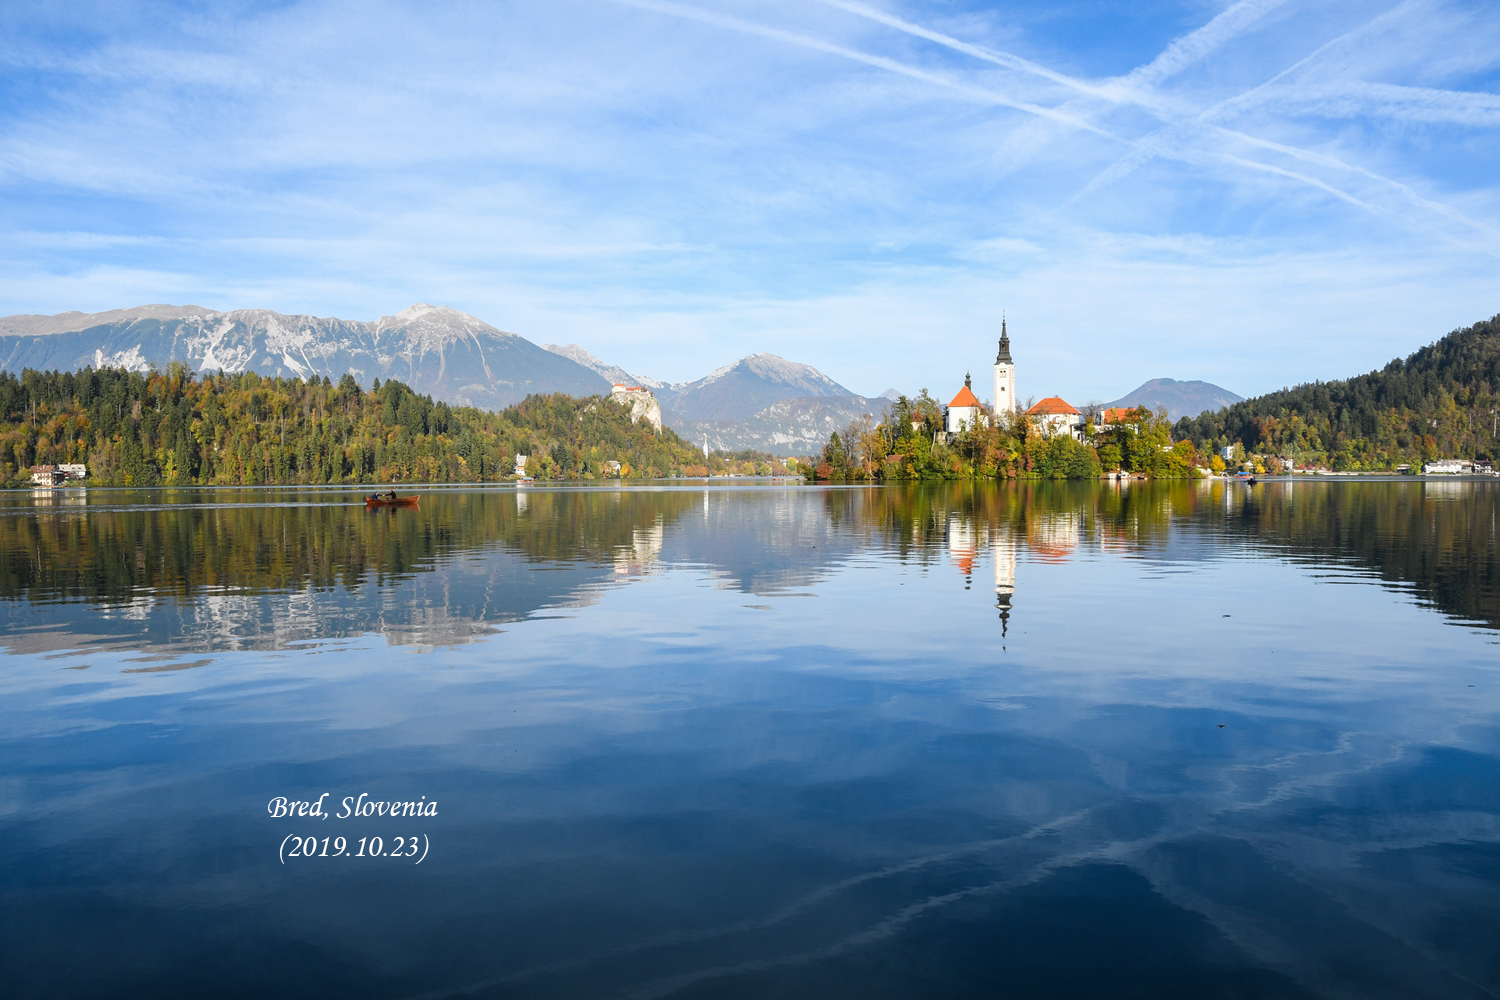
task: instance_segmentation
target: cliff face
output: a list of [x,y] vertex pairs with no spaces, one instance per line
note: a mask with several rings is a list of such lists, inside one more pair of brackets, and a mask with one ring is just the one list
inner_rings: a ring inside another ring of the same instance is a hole
[[610,398],[615,402],[629,408],[633,422],[644,420],[659,432],[663,427],[661,406],[651,392],[642,388],[630,388],[620,385],[614,385]]
[[376,378],[397,378],[419,392],[453,403],[498,410],[533,393],[565,392],[579,397],[607,392],[610,383],[588,368],[455,309],[417,304],[395,315],[368,322],[283,314],[259,309],[216,312],[195,307],[149,306],[97,314],[67,313],[56,316],[17,316],[0,318],[0,367],[17,373],[26,368],[73,371],[83,367],[121,366],[137,370],[180,361],[201,372],[256,372],[263,375],[306,378],[326,375],[333,381],[350,372],[366,387]]

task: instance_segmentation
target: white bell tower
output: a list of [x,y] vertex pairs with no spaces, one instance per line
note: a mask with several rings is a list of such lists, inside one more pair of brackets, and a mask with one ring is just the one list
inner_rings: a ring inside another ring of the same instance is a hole
[[996,414],[1016,412],[1018,407],[1015,385],[1015,367],[1011,353],[1005,318],[1002,316],[1002,329],[996,361],[994,365],[994,389],[993,406]]

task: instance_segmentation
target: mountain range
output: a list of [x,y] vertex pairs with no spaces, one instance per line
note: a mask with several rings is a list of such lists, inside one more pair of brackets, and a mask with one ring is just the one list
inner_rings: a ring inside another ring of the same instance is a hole
[[661,404],[663,422],[688,440],[715,451],[758,450],[784,456],[806,454],[820,447],[834,430],[842,430],[865,414],[878,419],[889,401],[884,398],[867,398],[852,392],[813,367],[766,353],[753,354],[691,382],[667,383],[604,362],[579,345],[548,345],[543,348],[581,364],[612,382],[648,387]]
[[[0,369],[19,373],[24,369],[71,371],[109,366],[142,370],[181,361],[200,372],[252,370],[267,376],[339,378],[347,372],[368,388],[375,378],[400,380],[418,392],[448,402],[494,410],[516,403],[533,393],[607,394],[615,382],[648,388],[661,404],[663,422],[692,442],[717,450],[760,450],[783,456],[812,453],[831,435],[866,414],[878,420],[898,390],[889,389],[874,399],[858,395],[813,367],[764,353],[750,355],[692,381],[671,384],[603,361],[579,345],[539,345],[452,308],[418,303],[396,314],[368,322],[285,314],[259,308],[219,312],[196,306],[151,305],[91,314],[78,312],[0,317]],[[1241,397],[1209,383],[1156,379],[1109,405],[1166,407],[1173,420],[1237,402]]]
[[398,379],[420,393],[453,403],[498,410],[533,393],[604,394],[617,382],[649,388],[661,403],[666,424],[715,450],[752,448],[784,455],[807,453],[860,413],[880,414],[886,401],[861,398],[812,367],[764,353],[748,356],[694,381],[671,384],[603,362],[578,345],[538,345],[453,308],[420,304],[372,322],[283,314],[261,308],[219,312],[196,306],[151,305],[92,314],[18,315],[0,318],[0,368],[18,373],[25,369],[71,371],[109,366],[139,370],[181,361],[198,371],[254,371],[267,376],[338,379],[347,372],[367,387],[376,379]]
[[416,304],[395,315],[368,322],[285,314],[259,309],[218,312],[195,306],[154,305],[94,314],[73,312],[52,316],[23,315],[0,318],[0,368],[74,371],[86,367],[116,366],[142,370],[152,363],[185,362],[197,371],[253,371],[270,376],[298,377],[327,376],[336,381],[347,372],[368,387],[375,378],[396,378],[419,392],[456,403],[498,410],[536,392],[564,392],[578,396],[609,392],[610,384],[595,372],[512,333],[503,332],[472,316],[447,307]]

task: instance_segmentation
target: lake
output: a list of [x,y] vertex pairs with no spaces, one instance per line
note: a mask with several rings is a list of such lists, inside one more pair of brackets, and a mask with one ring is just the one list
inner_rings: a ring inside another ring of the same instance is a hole
[[657,487],[426,489],[418,509],[364,510],[358,490],[78,491],[0,494],[0,959],[7,996],[61,998],[196,996],[341,998],[1492,997],[1500,993],[1500,574],[1495,484],[1463,482],[939,485],[871,490],[748,482]]

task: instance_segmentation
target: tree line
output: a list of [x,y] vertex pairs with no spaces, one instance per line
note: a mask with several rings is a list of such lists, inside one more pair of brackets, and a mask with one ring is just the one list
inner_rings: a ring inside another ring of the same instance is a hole
[[489,482],[513,477],[516,454],[528,455],[527,474],[539,479],[651,478],[781,468],[770,455],[709,456],[671,431],[632,421],[628,410],[602,397],[535,395],[498,413],[436,401],[393,379],[364,390],[353,377],[271,378],[252,373],[198,375],[175,363],[164,370],[86,369],[75,372],[0,373],[0,481],[12,486],[26,483],[33,465],[86,463],[91,481],[120,486],[384,483],[421,482]]
[[1453,332],[1403,359],[1394,359],[1382,369],[1345,380],[1307,384],[1242,401],[1217,412],[1184,418],[1175,425],[1176,436],[1193,441],[1198,448],[1218,448],[1239,443],[1248,451],[1288,457],[1299,465],[1318,465],[1345,470],[1385,470],[1445,458],[1495,459],[1500,448],[1500,315]]
[[842,434],[835,432],[806,470],[813,479],[849,482],[1008,479],[1094,479],[1113,471],[1156,478],[1191,478],[1197,475],[1200,457],[1191,441],[1173,442],[1165,411],[1153,413],[1145,407],[1129,410],[1124,419],[1104,426],[1091,418],[1084,425],[1082,442],[1067,433],[1049,433],[1021,413],[990,414],[988,424],[945,434],[943,408],[924,388],[915,398],[900,396],[877,423],[868,416],[852,423]]

